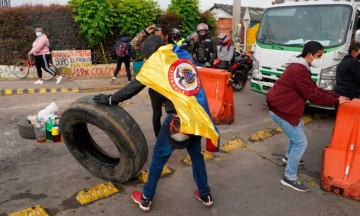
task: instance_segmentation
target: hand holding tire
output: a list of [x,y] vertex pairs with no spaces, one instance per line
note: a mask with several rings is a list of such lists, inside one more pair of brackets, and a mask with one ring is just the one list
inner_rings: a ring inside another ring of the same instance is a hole
[[109,94],[111,95],[101,94],[97,94],[99,95],[95,95],[93,98],[94,102],[98,104],[106,105],[110,106],[112,105],[116,105],[114,104],[116,103],[112,102],[111,97],[113,95]]

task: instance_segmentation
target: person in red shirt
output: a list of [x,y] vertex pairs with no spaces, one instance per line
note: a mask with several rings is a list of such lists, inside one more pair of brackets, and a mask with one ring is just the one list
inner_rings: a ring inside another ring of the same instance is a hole
[[270,116],[283,130],[289,140],[287,150],[283,161],[286,162],[285,174],[280,183],[300,192],[306,192],[311,189],[297,178],[298,165],[307,147],[307,139],[305,135],[301,118],[304,111],[307,100],[315,104],[329,106],[335,106],[350,100],[347,97],[339,96],[330,91],[318,87],[311,78],[310,67],[319,67],[321,64],[321,59],[324,52],[324,48],[318,41],[309,41],[304,46],[301,54],[290,60],[290,64],[282,75],[275,83],[268,93],[266,99],[269,109]]

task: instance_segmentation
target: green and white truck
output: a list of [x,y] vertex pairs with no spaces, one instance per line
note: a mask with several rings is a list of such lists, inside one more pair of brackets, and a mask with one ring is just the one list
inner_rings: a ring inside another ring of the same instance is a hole
[[[251,83],[251,89],[256,92],[266,94],[283,72],[289,59],[301,53],[303,45],[310,40],[315,40],[320,42],[325,48],[321,67],[317,68],[311,68],[311,76],[314,82],[323,89],[332,90],[335,84],[336,66],[347,53],[348,47],[353,40],[359,41],[360,35],[359,12],[360,2],[352,0],[350,1],[325,1],[286,2],[282,4],[276,4],[266,9],[263,16],[257,36],[256,43],[252,48],[254,55],[254,62]],[[327,109],[333,109],[329,107],[321,107]]]

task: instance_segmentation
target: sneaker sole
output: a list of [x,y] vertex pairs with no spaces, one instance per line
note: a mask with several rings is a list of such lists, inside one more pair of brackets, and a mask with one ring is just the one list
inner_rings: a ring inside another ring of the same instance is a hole
[[297,191],[302,192],[306,192],[310,191],[310,189],[304,190],[299,189],[289,184],[282,179],[281,181],[280,181],[282,185],[289,187]]
[[138,204],[141,210],[145,211],[149,211],[150,209],[151,204],[148,206],[150,207],[146,207],[142,206],[140,202],[139,202],[132,196],[133,201]]
[[[286,165],[287,163],[287,159],[286,161],[283,157],[282,159],[282,163],[283,161]],[[303,162],[299,162],[298,166],[299,165],[303,165],[304,163]]]
[[194,195],[194,197],[198,200],[204,204],[202,205],[208,206],[206,207],[211,207],[213,205],[213,201],[206,203],[200,198]]

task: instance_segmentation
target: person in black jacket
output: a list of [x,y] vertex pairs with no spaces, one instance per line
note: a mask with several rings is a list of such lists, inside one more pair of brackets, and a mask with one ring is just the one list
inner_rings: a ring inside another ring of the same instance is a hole
[[[145,183],[143,192],[137,191],[132,191],[132,198],[139,206],[144,211],[149,211],[150,209],[157,185],[163,169],[164,165],[170,157],[175,148],[173,139],[171,138],[171,122],[177,115],[177,113],[173,103],[168,98],[164,97],[165,109],[168,114],[162,126],[154,147],[148,175],[148,181]],[[206,168],[203,155],[201,153],[201,136],[195,135],[189,135],[184,148],[186,148],[190,156],[192,161],[193,177],[197,186],[198,190],[194,192],[194,197],[200,201],[206,206],[209,207],[213,205],[213,200],[210,193],[210,189],[208,184]],[[139,93],[145,87],[136,77],[132,81],[123,88],[111,95],[101,94],[95,95],[93,99],[95,103],[106,105],[116,105],[120,102],[129,99]],[[141,52],[144,57],[148,59],[160,47],[165,45],[164,39],[157,35],[152,35],[147,38],[142,45]],[[179,141],[181,145],[184,141]],[[201,121],[201,118],[195,118]],[[168,73],[168,71],[164,71],[164,73]],[[163,70],[160,67],[159,70]]]
[[359,98],[360,92],[360,61],[359,63],[360,57],[360,42],[355,42],[349,46],[348,53],[343,59],[337,67],[336,72],[336,83],[334,91],[339,95],[347,97],[352,100],[354,98]]
[[194,45],[193,52],[192,50],[193,57],[196,61],[196,65],[199,66],[211,67],[215,58],[217,58],[217,49],[216,44],[214,38],[209,35],[209,30],[208,25],[204,23],[200,23],[197,27],[198,36],[198,40]]

